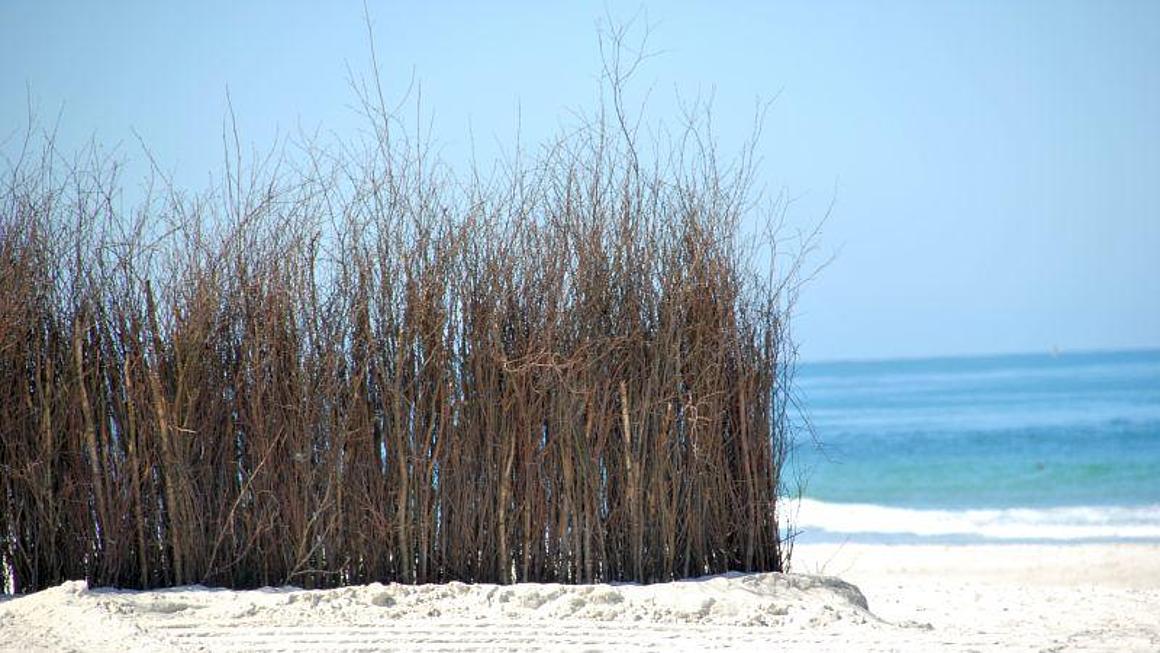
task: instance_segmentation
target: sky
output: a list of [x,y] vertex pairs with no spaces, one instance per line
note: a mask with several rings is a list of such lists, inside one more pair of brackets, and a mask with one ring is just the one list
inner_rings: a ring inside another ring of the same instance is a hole
[[[758,148],[760,185],[768,194],[788,196],[787,228],[808,231],[828,214],[813,261],[830,261],[802,290],[792,327],[804,361],[1160,347],[1160,3],[1145,0],[1110,2],[628,2],[392,3],[367,1],[382,75],[389,97],[420,99],[417,114],[440,154],[452,163],[510,153],[517,133],[524,144],[544,141],[597,103],[600,67],[597,26],[610,20],[648,27],[649,57],[631,83],[628,100],[645,104],[648,119],[672,120],[680,97],[710,97],[722,151],[729,152],[749,134],[757,100],[772,100]],[[67,150],[94,140],[126,162],[126,184],[138,184],[146,165],[136,134],[180,185],[203,189],[222,168],[222,137],[229,96],[245,146],[265,152],[280,137],[317,131],[351,138],[365,126],[348,81],[371,72],[363,2],[46,2],[11,0],[0,4],[0,152],[24,132],[30,112],[42,126],[57,125],[59,144]]]

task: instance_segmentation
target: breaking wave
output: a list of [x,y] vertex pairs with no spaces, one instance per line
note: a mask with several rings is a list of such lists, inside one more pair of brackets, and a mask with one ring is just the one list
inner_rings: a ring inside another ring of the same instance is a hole
[[993,540],[1042,540],[1065,541],[1088,540],[1160,540],[1160,504],[1133,506],[1068,506],[1041,508],[966,509],[960,510],[903,508],[870,504],[834,503],[802,498],[793,523],[796,529],[808,535],[815,531],[851,535],[975,538]]

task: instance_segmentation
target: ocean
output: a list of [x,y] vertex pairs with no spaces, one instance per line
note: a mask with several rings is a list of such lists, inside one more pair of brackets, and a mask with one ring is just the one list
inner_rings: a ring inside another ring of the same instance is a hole
[[791,491],[800,482],[802,501],[791,513],[799,541],[1160,541],[1160,350],[1144,351],[1038,354],[801,364],[797,376],[797,392],[813,434],[800,436],[786,473]]

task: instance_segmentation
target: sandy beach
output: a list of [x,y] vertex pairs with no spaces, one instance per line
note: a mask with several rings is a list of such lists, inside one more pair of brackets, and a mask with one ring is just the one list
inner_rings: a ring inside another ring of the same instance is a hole
[[880,638],[855,628],[848,630],[851,645],[868,650],[909,650],[1160,651],[1160,546],[1154,544],[1117,544],[936,546],[930,545],[810,545],[797,548],[794,569],[798,573],[835,574],[863,589],[871,611],[884,621],[901,626],[911,625],[927,630],[900,628]]
[[476,650],[766,650],[783,644],[801,650],[931,651],[1160,651],[1160,545],[1126,544],[1060,545],[813,545],[797,547],[793,574],[736,574],[653,586],[468,585],[456,583],[415,587],[377,584],[318,592],[284,588],[239,592],[192,587],[150,592],[116,592],[73,582],[33,595],[0,602],[0,650],[7,651]]

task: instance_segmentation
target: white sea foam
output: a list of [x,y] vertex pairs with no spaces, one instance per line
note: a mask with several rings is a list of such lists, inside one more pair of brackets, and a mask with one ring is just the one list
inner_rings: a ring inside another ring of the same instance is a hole
[[843,534],[906,535],[924,537],[974,537],[999,540],[1054,540],[1058,541],[1099,539],[1160,540],[1160,504],[1140,506],[1066,506],[1062,507],[948,510],[902,508],[868,504],[834,503],[802,498],[793,524],[803,532],[818,530]]

